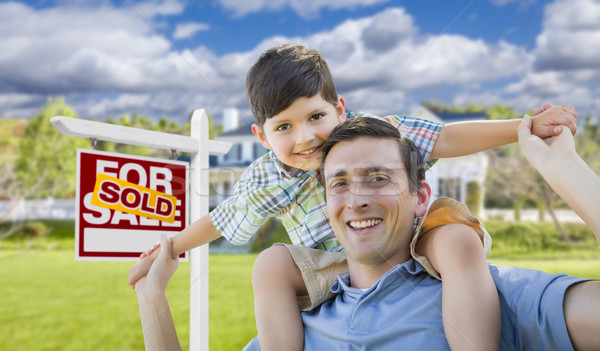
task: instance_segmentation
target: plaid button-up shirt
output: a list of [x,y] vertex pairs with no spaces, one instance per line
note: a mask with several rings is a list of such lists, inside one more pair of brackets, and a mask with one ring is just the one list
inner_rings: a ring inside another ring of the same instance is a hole
[[[235,186],[233,195],[218,205],[210,214],[211,220],[218,231],[230,242],[237,245],[245,244],[269,218],[275,217],[281,220],[293,244],[301,246],[333,251],[342,250],[333,233],[330,225],[325,202],[325,191],[318,179],[317,171],[306,171],[292,175],[285,170],[272,151],[270,151],[252,163],[244,172]],[[417,118],[396,116],[380,117],[362,112],[348,112],[346,119],[366,117],[383,119],[396,127],[402,135],[411,138],[419,149],[425,161],[427,170],[436,161],[428,159],[443,124]]]

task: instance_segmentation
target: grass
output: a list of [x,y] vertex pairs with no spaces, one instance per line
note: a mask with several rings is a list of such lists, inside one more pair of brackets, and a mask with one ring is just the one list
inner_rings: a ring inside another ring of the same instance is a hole
[[[144,350],[143,339],[135,294],[126,283],[131,262],[75,262],[73,258],[73,221],[42,221],[51,230],[48,235],[38,236],[19,233],[0,242],[0,350]],[[592,234],[578,227],[568,228],[578,242],[573,245],[558,241],[558,235],[546,225],[485,223],[494,239],[491,262],[541,270],[551,273],[565,273],[582,277],[600,279],[600,250]],[[256,334],[250,277],[255,255],[210,255],[210,310],[210,350],[241,350]],[[189,263],[182,263],[169,285],[167,292],[181,344],[184,350],[189,348]]]
[[[91,349],[114,350],[144,350],[135,294],[125,283],[131,262],[74,262],[72,250],[0,250],[0,284],[1,288],[0,311],[0,350],[80,350]],[[256,335],[250,277],[255,255],[210,255],[210,350],[239,350]],[[183,349],[188,349],[189,331],[189,264],[183,262],[170,284],[167,293]],[[491,259],[493,263],[514,265],[526,268],[542,269],[551,273],[562,272],[588,278],[600,278],[600,260],[519,260]]]
[[[131,262],[74,262],[72,250],[0,250],[0,297],[0,350],[144,350],[135,293],[126,283]],[[255,256],[251,255],[210,256],[210,350],[239,350],[256,335],[250,277]],[[170,302],[182,347],[187,350],[189,342],[189,264],[183,262],[169,285],[167,296]]]

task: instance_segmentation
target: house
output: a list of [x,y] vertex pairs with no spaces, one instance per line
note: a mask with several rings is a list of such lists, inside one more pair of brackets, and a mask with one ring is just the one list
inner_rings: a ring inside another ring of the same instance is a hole
[[[210,187],[211,191],[210,206],[213,207],[232,194],[233,186],[245,168],[253,161],[267,152],[251,131],[251,123],[239,123],[239,117],[234,109],[229,109],[224,112],[223,118],[224,132],[215,138],[217,140],[228,141],[235,144],[227,155],[218,156],[211,158],[210,177]],[[432,188],[433,197],[447,196],[468,204],[468,196],[475,194],[480,198],[477,202],[479,208],[470,208],[477,215],[482,215],[483,207],[483,190],[488,162],[487,156],[483,153],[478,153],[473,155],[456,158],[438,160],[435,166],[427,172],[426,177]],[[421,105],[409,115],[412,116],[444,123],[486,119],[485,113],[435,114]]]
[[211,156],[210,161],[209,181],[210,193],[209,207],[214,207],[232,194],[234,184],[240,177],[245,168],[258,158],[268,152],[260,143],[256,137],[252,134],[251,127],[253,120],[248,123],[239,123],[239,116],[236,110],[232,109],[226,109],[223,114],[223,133],[214,138],[215,140],[232,142],[234,144],[226,155],[215,156]]
[[[477,216],[484,216],[483,199],[484,191],[484,187],[488,164],[488,157],[483,151],[475,154],[456,158],[439,159],[434,166],[426,174],[426,178],[432,189],[433,199],[443,196],[447,196],[469,205],[471,211]],[[487,117],[485,112],[465,113],[451,113],[435,114],[421,105],[409,115],[437,122],[449,123],[479,120],[485,120]]]

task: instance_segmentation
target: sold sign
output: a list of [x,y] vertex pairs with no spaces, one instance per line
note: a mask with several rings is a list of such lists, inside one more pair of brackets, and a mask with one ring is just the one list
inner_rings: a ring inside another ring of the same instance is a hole
[[[75,256],[75,260],[124,261],[137,261],[142,252],[151,248],[159,240],[162,233],[170,237],[176,235],[186,227],[188,220],[188,162],[152,158],[106,152],[78,149],[77,154],[77,170]],[[183,260],[187,260],[187,253],[180,256]]]
[[104,207],[149,218],[151,218],[173,223],[175,215],[175,209],[177,201],[175,196],[170,195],[107,175],[101,173],[97,175],[95,187],[92,197],[91,204],[97,206]]

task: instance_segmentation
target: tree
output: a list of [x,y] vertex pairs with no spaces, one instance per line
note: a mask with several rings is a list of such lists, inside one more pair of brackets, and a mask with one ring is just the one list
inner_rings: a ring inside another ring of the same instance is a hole
[[500,104],[498,104],[486,109],[486,113],[489,120],[497,120],[512,119],[519,118],[520,116],[519,112],[508,106]]
[[54,99],[50,98],[45,106],[41,108],[37,116],[31,119],[20,142],[16,164],[17,178],[19,182],[19,196],[26,198],[61,197],[72,197],[75,192],[76,164],[76,148],[89,147],[89,142],[81,138],[61,135],[50,122],[50,118],[54,116],[64,116],[78,118],[76,114],[65,102],[63,98]]

